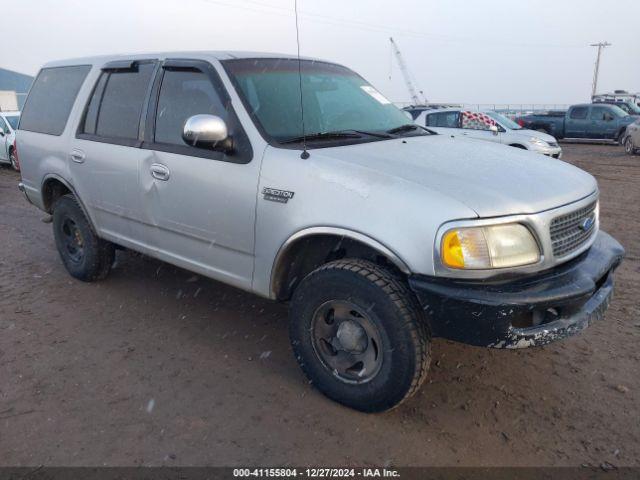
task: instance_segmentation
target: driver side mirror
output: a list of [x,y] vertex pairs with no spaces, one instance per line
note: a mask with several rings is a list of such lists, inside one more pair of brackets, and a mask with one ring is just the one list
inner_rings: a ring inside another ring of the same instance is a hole
[[186,144],[199,148],[208,148],[217,151],[221,151],[225,153],[231,153],[233,150],[233,139],[229,135],[227,126],[224,120],[217,116],[205,114],[199,114],[188,118],[183,128],[182,137]]
[[490,125],[489,130],[490,131],[494,134],[492,135],[498,135],[499,131],[497,125]]

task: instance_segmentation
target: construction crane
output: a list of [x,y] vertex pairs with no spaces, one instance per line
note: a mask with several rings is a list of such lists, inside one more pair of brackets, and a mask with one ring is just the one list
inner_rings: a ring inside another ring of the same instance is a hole
[[406,65],[403,57],[397,45],[391,36],[389,39],[398,64],[403,76],[408,90],[411,98],[414,105],[424,105],[427,101],[424,97],[423,92],[417,90],[412,80],[408,69]]

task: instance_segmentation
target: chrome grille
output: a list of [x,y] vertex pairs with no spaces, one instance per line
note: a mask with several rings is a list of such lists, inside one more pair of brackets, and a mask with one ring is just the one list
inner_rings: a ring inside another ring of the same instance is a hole
[[[554,257],[560,258],[568,255],[575,251],[585,244],[590,238],[594,232],[596,227],[596,212],[597,202],[594,202],[587,206],[570,213],[554,218],[551,223],[550,228],[550,233],[553,249]],[[593,220],[589,226],[584,224],[589,218]]]

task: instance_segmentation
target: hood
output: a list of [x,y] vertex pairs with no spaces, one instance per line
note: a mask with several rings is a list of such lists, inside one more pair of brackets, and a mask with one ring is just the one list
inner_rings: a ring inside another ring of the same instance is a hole
[[384,174],[418,184],[464,204],[482,217],[493,217],[516,214],[530,214],[563,206],[588,196],[597,190],[597,183],[591,175],[580,169],[564,162],[524,150],[497,144],[442,135],[429,135],[313,150],[311,154],[357,164]]
[[528,142],[531,137],[540,139],[548,143],[557,143],[556,138],[546,133],[538,131],[527,129],[519,129],[517,130],[510,130],[510,134],[525,138]]

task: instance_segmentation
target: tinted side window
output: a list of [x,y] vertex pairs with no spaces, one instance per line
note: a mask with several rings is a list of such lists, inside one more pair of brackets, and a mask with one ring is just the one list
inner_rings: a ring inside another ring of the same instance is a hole
[[20,129],[35,132],[53,135],[62,135],[78,92],[91,68],[90,66],[70,66],[68,67],[45,68],[40,71],[31,89],[21,116]]
[[571,110],[570,117],[572,119],[587,119],[588,107],[576,107]]
[[150,63],[140,65],[134,70],[104,72],[99,79],[86,112],[83,133],[109,138],[134,140],[138,139],[138,132],[141,114],[155,65]]
[[427,126],[437,127],[452,128],[459,128],[459,112],[441,112],[437,113],[431,114],[427,116]]
[[181,137],[186,120],[193,115],[202,114],[216,115],[227,121],[227,112],[209,78],[203,72],[187,70],[166,70],[163,77],[158,102],[155,129],[155,142],[184,146],[187,146]]

